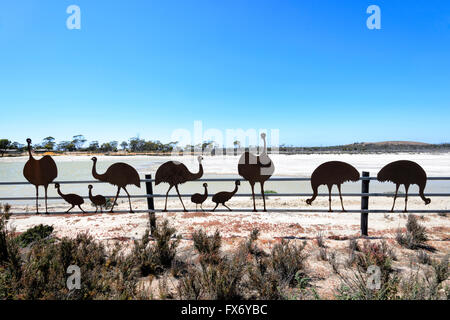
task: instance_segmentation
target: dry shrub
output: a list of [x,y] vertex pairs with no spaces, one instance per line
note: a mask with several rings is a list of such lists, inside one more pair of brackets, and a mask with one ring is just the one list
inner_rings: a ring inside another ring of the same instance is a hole
[[417,254],[417,258],[418,262],[422,264],[431,265],[432,261],[432,260],[429,254],[424,250],[420,250]]
[[322,248],[319,248],[319,252],[317,258],[319,259],[317,260],[326,261],[328,260],[328,257],[327,250],[328,249],[320,247]]
[[220,255],[221,237],[218,231],[212,236],[207,236],[203,231],[198,231],[193,234],[194,242],[194,247],[200,255],[200,268],[192,267],[188,268],[186,273],[180,280],[178,287],[178,294],[181,299],[197,299],[220,300],[237,300],[243,298],[243,279],[245,272],[245,256],[241,250],[239,250],[228,257]]
[[400,286],[402,294],[401,299],[408,300],[450,300],[450,287],[442,285],[448,278],[448,267],[449,261],[447,255],[439,261],[431,261],[432,266],[431,270],[420,273],[420,269],[410,273],[405,279],[403,279]]
[[427,248],[425,245],[426,241],[428,240],[425,227],[419,224],[415,215],[409,215],[406,226],[406,233],[404,233],[400,230],[397,231],[396,240],[398,244],[406,248],[410,249]]
[[[20,259],[18,240],[12,238],[9,234],[6,238],[8,245],[17,251],[9,250],[5,261],[0,264],[0,298],[13,299],[56,299],[60,300],[71,299],[134,299],[145,298],[145,294],[138,291],[138,285],[139,277],[166,268],[170,268],[175,257],[179,238],[171,239],[175,231],[165,222],[154,231],[155,244],[150,244],[150,237],[147,231],[140,241],[136,241],[131,254],[123,255],[118,244],[109,254],[102,243],[96,241],[90,236],[86,234],[80,234],[74,239],[64,238],[59,241],[50,242],[43,239],[34,241],[24,258]],[[67,269],[71,264],[80,267],[81,277],[81,289],[68,290],[66,283],[67,277]]]
[[[180,236],[175,237],[176,230],[170,227],[167,220],[164,220],[161,224],[156,227],[151,238],[148,229],[144,234],[141,240],[134,241],[134,246],[132,252],[132,254],[127,257],[128,263],[134,265],[137,270],[139,270],[141,276],[147,276],[151,274],[159,274],[168,269],[171,268],[175,260],[178,245],[181,238]],[[153,237],[155,243],[150,243]]]
[[306,255],[303,251],[306,244],[295,245],[283,240],[274,246],[270,253],[266,253],[256,245],[259,231],[253,229],[247,241],[241,244],[237,250],[228,256],[221,255],[219,250],[221,246],[220,234],[216,232],[213,236],[207,236],[203,232],[199,231],[194,234],[194,246],[200,255],[200,267],[190,267],[186,275],[179,281],[178,292],[181,299],[241,299],[245,298],[256,299],[284,299],[283,291],[286,287],[295,285],[304,273],[304,262]]
[[[351,270],[346,274],[341,273],[338,269],[334,270],[341,279],[341,283],[336,289],[336,296],[338,299],[353,300],[378,300],[395,299],[398,289],[399,278],[392,268],[392,261],[395,260],[395,255],[391,248],[389,248],[386,242],[377,243],[373,243],[366,241],[359,252],[352,251],[353,257],[356,264],[356,270]],[[368,281],[370,276],[367,272],[370,266],[377,266],[380,270],[380,289],[375,289],[368,287]]]
[[298,279],[303,279],[306,274],[304,263],[307,257],[305,251],[306,241],[299,245],[292,244],[284,239],[279,243],[275,245],[269,254],[265,253],[253,243],[257,240],[258,232],[254,230],[244,248],[247,248],[247,252],[250,256],[251,262],[248,268],[249,278],[247,287],[253,298],[262,299],[270,299],[272,300],[285,298],[283,293],[286,288],[298,285]]
[[318,247],[322,248],[326,248],[326,246],[324,238],[323,232],[319,232],[316,237],[316,240]]
[[194,247],[199,254],[201,263],[214,264],[218,264],[220,261],[221,236],[218,230],[216,230],[213,236],[209,236],[204,232],[201,229],[193,233],[193,237]]
[[361,271],[366,272],[369,267],[373,265],[380,267],[381,272],[385,282],[392,271],[392,261],[395,260],[395,256],[391,248],[390,249],[385,241],[383,241],[380,243],[371,243],[370,241],[366,241],[361,249],[361,252],[358,253],[356,257],[356,262],[357,266]]

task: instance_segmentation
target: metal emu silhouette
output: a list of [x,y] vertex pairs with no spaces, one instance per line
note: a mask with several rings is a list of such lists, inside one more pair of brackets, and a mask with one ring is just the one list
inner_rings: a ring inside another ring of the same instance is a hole
[[112,213],[121,189],[122,189],[127,193],[130,207],[130,212],[133,213],[131,203],[130,196],[126,188],[127,185],[134,185],[140,188],[140,180],[138,172],[131,166],[125,163],[115,163],[110,166],[104,174],[97,174],[96,168],[97,158],[93,157],[91,160],[93,161],[92,176],[96,179],[103,182],[107,182],[113,185],[118,187],[117,193],[115,197],[114,202],[110,211]]
[[60,185],[59,183],[55,183],[55,188],[56,188],[59,195],[68,203],[72,206],[72,207],[67,210],[66,213],[67,213],[71,210],[76,206],[78,206],[80,210],[84,213],[86,212],[81,208],[81,204],[85,203],[84,202],[83,198],[81,196],[74,194],[63,194],[60,190]]
[[240,182],[241,181],[237,180],[235,182],[235,188],[233,191],[229,192],[224,191],[222,192],[217,193],[212,197],[212,201],[217,204],[216,205],[212,211],[215,211],[219,204],[221,204],[225,207],[230,211],[233,211],[224,203],[228,201],[237,193]]
[[23,174],[27,181],[34,185],[36,189],[36,214],[39,214],[38,205],[38,187],[43,186],[45,190],[45,200],[46,214],[48,214],[47,203],[47,193],[48,185],[54,181],[58,174],[57,167],[55,162],[49,155],[45,156],[38,160],[34,159],[31,152],[31,139],[28,138],[27,141],[28,147],[29,159],[26,163],[23,169]]
[[316,198],[318,194],[318,187],[321,185],[325,185],[328,187],[329,195],[329,212],[332,212],[331,205],[331,191],[333,185],[337,185],[339,193],[342,209],[344,212],[346,211],[343,205],[343,201],[341,191],[341,186],[344,182],[351,181],[355,182],[359,181],[360,175],[356,168],[349,164],[344,162],[338,161],[331,161],[322,164],[314,170],[311,176],[311,185],[313,190],[313,194],[312,198],[306,200],[307,204],[311,205]]
[[204,194],[196,193],[191,196],[191,202],[195,203],[196,205],[196,211],[199,203],[202,211],[204,211],[202,207],[203,202],[206,201],[206,200],[208,196],[208,192],[207,187],[208,187],[207,183],[204,183],[203,186],[205,190],[204,189]]
[[267,211],[266,207],[264,189],[264,184],[272,175],[275,169],[275,167],[269,156],[267,155],[266,134],[262,132],[261,137],[263,139],[264,145],[263,152],[257,156],[249,152],[248,151],[241,155],[238,165],[238,171],[239,175],[249,182],[251,187],[252,191],[253,204],[254,208],[253,212],[257,212],[256,211],[254,188],[255,183],[259,182],[261,186],[261,192],[263,200],[264,206],[264,211]]
[[157,170],[155,176],[155,186],[163,182],[170,184],[166,194],[165,205],[163,212],[167,212],[167,202],[168,194],[171,188],[175,186],[176,191],[181,202],[183,206],[185,212],[187,212],[182,200],[179,192],[178,185],[189,181],[193,181],[199,179],[203,176],[203,168],[202,163],[203,157],[199,156],[198,158],[199,166],[199,171],[196,173],[191,173],[184,164],[177,161],[169,161],[161,165]]
[[415,184],[419,186],[419,194],[421,198],[427,206],[430,202],[431,204],[431,199],[424,197],[424,190],[426,186],[427,181],[427,177],[426,173],[422,167],[416,163],[411,161],[405,160],[400,160],[388,164],[381,169],[377,176],[377,181],[384,182],[389,181],[396,184],[396,190],[392,207],[391,212],[394,212],[395,203],[400,185],[403,184],[405,187],[406,196],[405,194],[405,207],[404,212],[407,212],[408,191],[411,184]]
[[96,209],[95,213],[99,212],[98,211],[98,207],[100,207],[100,210],[102,214],[103,212],[103,207],[107,208],[106,207],[106,199],[105,197],[101,195],[97,195],[93,196],[92,191],[93,187],[92,185],[88,185],[89,193],[89,198],[94,205],[95,205]]

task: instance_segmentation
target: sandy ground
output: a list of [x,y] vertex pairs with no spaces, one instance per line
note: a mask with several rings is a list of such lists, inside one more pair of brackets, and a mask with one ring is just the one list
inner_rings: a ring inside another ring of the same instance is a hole
[[[346,238],[359,236],[360,230],[360,213],[340,212],[340,204],[338,199],[333,199],[332,206],[336,212],[321,212],[317,213],[303,212],[271,212],[269,208],[291,209],[296,208],[304,210],[310,208],[305,205],[305,199],[270,196],[267,201],[268,212],[261,212],[262,199],[257,199],[257,206],[258,212],[231,212],[227,211],[213,212],[207,210],[214,206],[208,199],[204,206],[205,212],[197,211],[192,203],[185,201],[189,212],[174,212],[156,213],[157,221],[168,219],[171,225],[175,227],[184,239],[189,239],[192,232],[199,228],[213,233],[218,228],[225,238],[245,238],[253,228],[258,228],[261,232],[261,238],[269,240],[286,237],[303,238],[313,238],[320,232],[329,237]],[[82,214],[74,212],[69,214],[59,215],[13,215],[10,221],[10,227],[14,227],[17,232],[22,232],[40,223],[54,226],[57,237],[73,237],[80,232],[88,232],[101,241],[114,239],[131,240],[140,238],[148,226],[148,213],[124,213]],[[393,238],[397,229],[404,226],[407,218],[407,214],[399,213],[370,213],[369,218],[369,235],[376,237]],[[450,239],[450,219],[434,213],[418,214],[430,232],[431,239],[439,241]],[[426,207],[419,198],[411,198],[409,202],[409,209],[425,209],[430,210],[448,208],[450,203],[446,198],[434,198],[432,203]],[[252,204],[250,198],[243,197],[230,200],[228,204],[231,208],[251,208]],[[370,208],[388,209],[392,206],[392,198],[371,199]],[[360,198],[350,199],[345,200],[344,204],[347,210],[357,210],[360,206]],[[323,197],[316,200],[312,208],[321,209],[326,209],[329,201]],[[146,209],[146,202],[142,201],[133,201],[133,209]],[[181,208],[178,199],[168,201],[168,208]],[[117,210],[128,210],[128,201],[120,200]],[[66,204],[53,205],[54,210],[62,211],[68,209]],[[396,210],[402,210],[404,203],[403,198],[398,198],[396,205]],[[164,200],[157,200],[155,204],[156,208],[163,208]]]

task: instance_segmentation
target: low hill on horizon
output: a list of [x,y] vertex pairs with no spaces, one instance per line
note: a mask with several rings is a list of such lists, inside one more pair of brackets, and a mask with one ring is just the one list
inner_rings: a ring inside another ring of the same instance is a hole
[[424,146],[429,146],[434,144],[414,141],[381,141],[379,142],[362,142],[362,144],[367,145],[375,145],[382,146],[387,145],[385,146],[392,145],[405,145]]

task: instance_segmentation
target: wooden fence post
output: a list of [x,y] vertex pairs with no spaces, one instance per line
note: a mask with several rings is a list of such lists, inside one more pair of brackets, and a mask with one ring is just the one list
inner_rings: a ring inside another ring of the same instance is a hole
[[[361,212],[361,235],[364,236],[368,236],[368,212]],[[362,196],[361,199],[361,210],[368,210],[369,204],[369,197],[367,196]],[[370,180],[366,179],[365,179],[363,180],[362,181],[362,185],[361,192],[364,193],[369,193],[369,186]],[[370,176],[370,172],[362,172],[362,178],[366,178]]]
[[[152,211],[148,213],[150,214],[149,215],[150,227],[151,235],[153,235],[153,232],[156,228],[156,220],[155,213],[156,212]],[[146,194],[149,195],[153,195],[152,181],[147,181],[146,184]],[[154,210],[154,198],[152,197],[147,197],[147,200],[148,210]],[[145,175],[145,179],[150,180],[152,179],[152,175]]]

